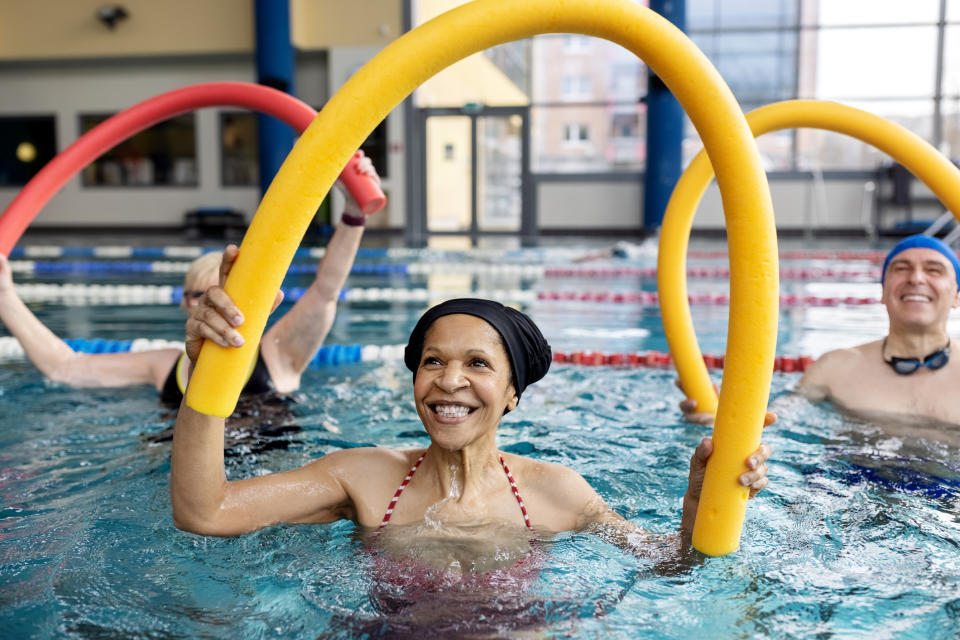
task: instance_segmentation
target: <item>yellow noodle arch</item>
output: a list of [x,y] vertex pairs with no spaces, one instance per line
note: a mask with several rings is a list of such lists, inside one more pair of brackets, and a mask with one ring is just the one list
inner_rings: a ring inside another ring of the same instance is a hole
[[[710,381],[696,337],[689,306],[686,273],[687,246],[696,209],[713,177],[713,169],[706,153],[701,150],[679,179],[669,200],[660,234],[657,269],[659,301],[665,333],[684,393],[697,402],[699,412],[715,413],[717,405],[717,396]],[[960,169],[922,138],[901,126],[868,112],[839,103],[811,100],[789,100],[760,107],[747,114],[746,118],[755,136],[787,128],[811,128],[828,130],[854,137],[883,151],[903,165],[928,186],[946,207],[960,220]]]
[[419,85],[454,62],[495,45],[544,33],[576,33],[608,39],[634,52],[665,82],[687,113],[713,157],[726,212],[730,253],[733,257],[727,368],[715,430],[715,448],[708,467],[693,544],[706,554],[721,555],[737,549],[746,507],[747,490],[736,482],[748,455],[757,447],[770,386],[776,340],[778,292],[776,236],[768,185],[752,135],[733,95],[709,61],[684,34],[659,15],[628,0],[476,0],[441,15],[397,39],[361,69],[333,96],[291,151],[262,200],[242,244],[225,289],[244,312],[244,348],[225,350],[207,340],[186,394],[189,407],[206,414],[224,416],[231,414],[242,387],[242,377],[252,362],[276,292],[314,212],[353,151],[385,116]]

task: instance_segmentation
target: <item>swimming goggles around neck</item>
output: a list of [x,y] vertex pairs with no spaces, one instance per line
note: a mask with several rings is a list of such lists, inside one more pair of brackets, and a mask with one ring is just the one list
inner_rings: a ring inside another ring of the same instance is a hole
[[[950,346],[949,338],[946,346],[926,356],[922,361],[915,358],[901,358],[892,356],[888,359],[884,357],[884,361],[899,375],[909,375],[915,372],[922,367],[926,367],[932,370],[938,370],[947,364],[949,360]],[[884,338],[882,345],[882,355],[885,351],[887,338]]]

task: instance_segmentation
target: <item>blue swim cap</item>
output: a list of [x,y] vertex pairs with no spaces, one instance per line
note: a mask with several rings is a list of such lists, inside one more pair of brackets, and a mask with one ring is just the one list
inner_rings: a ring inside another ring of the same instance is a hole
[[925,248],[932,249],[939,252],[949,260],[954,269],[958,287],[960,287],[960,262],[955,251],[942,241],[936,238],[920,234],[905,238],[895,245],[893,249],[887,255],[884,262],[881,275],[881,284],[883,284],[887,268],[894,257],[905,250],[913,248]]

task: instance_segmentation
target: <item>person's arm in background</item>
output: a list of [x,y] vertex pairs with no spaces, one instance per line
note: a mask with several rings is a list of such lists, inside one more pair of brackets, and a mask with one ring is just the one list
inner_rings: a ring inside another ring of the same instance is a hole
[[[340,292],[350,273],[363,233],[364,214],[349,192],[337,182],[345,197],[344,211],[317,269],[315,280],[294,306],[265,333],[260,346],[260,350],[278,392],[288,392],[298,389],[301,375],[322,344],[333,324]],[[368,158],[361,158],[360,169],[379,182],[379,178]]]
[[175,349],[163,349],[132,353],[98,354],[86,354],[74,352],[66,343],[61,340],[32,313],[17,294],[13,282],[10,264],[7,258],[0,253],[0,319],[10,332],[19,342],[30,361],[49,379],[77,387],[107,387],[149,384],[160,390],[167,375],[181,353]]

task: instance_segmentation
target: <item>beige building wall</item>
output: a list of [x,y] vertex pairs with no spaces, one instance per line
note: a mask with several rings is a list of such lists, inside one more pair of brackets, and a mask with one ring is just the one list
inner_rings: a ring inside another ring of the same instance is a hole
[[365,46],[384,47],[402,34],[402,0],[361,0],[357,2],[346,0],[291,0],[291,38],[295,47],[301,50],[318,50],[344,46]]
[[232,0],[122,0],[130,16],[120,21],[111,30],[96,17],[97,9],[105,4],[102,0],[4,0],[0,5],[0,60],[43,60],[56,59],[252,52],[254,47],[253,2]]

